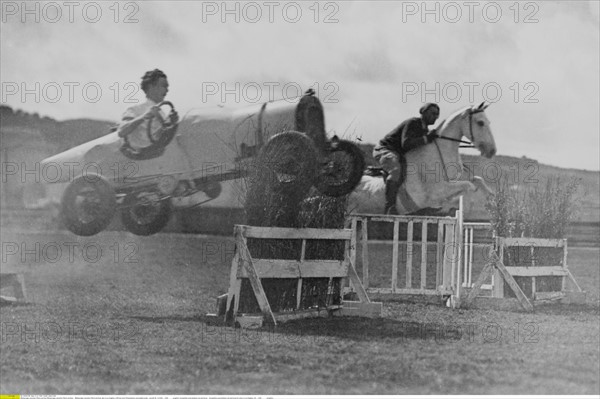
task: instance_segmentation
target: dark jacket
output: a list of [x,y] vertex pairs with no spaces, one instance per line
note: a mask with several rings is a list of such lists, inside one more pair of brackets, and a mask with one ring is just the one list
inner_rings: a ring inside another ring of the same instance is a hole
[[413,149],[426,144],[426,142],[423,137],[425,137],[429,131],[427,127],[423,127],[422,119],[418,117],[414,117],[404,121],[393,130],[380,140],[380,145],[384,147],[397,152],[403,154]]

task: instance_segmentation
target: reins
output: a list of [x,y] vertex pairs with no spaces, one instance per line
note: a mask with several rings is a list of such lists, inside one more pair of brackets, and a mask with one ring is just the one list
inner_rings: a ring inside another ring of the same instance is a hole
[[474,148],[472,142],[467,141],[463,140],[440,136],[439,139],[442,139],[457,142],[464,144],[467,144],[464,146],[460,146],[460,148]]
[[[472,115],[476,113],[483,112],[483,110],[471,110],[469,113],[469,126],[471,143],[463,140],[440,136],[436,137],[439,139],[443,139],[461,143],[469,145],[464,146],[459,146],[459,148],[475,148],[473,144],[474,138],[472,123]],[[448,176],[444,159],[441,151],[438,144],[434,141],[437,150],[441,160],[445,181],[448,182],[450,181]]]
[[459,146],[459,148],[475,148],[473,144],[474,138],[474,136],[472,124],[472,115],[476,113],[483,112],[483,110],[473,110],[469,112],[469,125],[471,140],[471,142],[460,139],[456,139],[448,137],[439,136],[438,138],[450,141],[457,142],[461,143],[462,144],[466,144],[463,146]]

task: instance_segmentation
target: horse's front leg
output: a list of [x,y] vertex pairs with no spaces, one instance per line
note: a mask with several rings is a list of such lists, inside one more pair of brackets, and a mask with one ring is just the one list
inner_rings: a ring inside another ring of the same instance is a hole
[[465,191],[457,191],[453,196],[449,197],[446,201],[450,202],[457,201],[459,197],[463,195],[468,192],[474,192],[481,191],[486,198],[495,193],[490,189],[490,187],[485,183],[484,179],[479,176],[474,176],[471,182],[466,182],[471,184],[463,190]]
[[476,187],[476,191],[481,189],[485,196],[489,196],[494,194],[494,193],[491,189],[485,182],[483,178],[479,176],[474,176],[472,180],[472,182],[475,186]]
[[446,182],[438,184],[432,195],[430,195],[429,199],[431,203],[435,203],[442,207],[446,205],[450,202],[455,201],[459,197],[463,195],[468,192],[472,192],[476,191],[476,186],[472,183],[468,181],[458,181],[454,182]]

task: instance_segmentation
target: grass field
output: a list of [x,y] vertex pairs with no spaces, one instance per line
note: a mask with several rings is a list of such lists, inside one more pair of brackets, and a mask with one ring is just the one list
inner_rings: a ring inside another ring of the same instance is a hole
[[[65,233],[23,233],[2,228],[2,269],[15,268],[25,271],[29,304],[1,307],[0,389],[1,393],[42,394],[200,394],[302,394],[600,394],[600,273],[598,249],[569,248],[569,268],[588,295],[586,305],[551,305],[537,308],[534,314],[485,310],[449,309],[440,306],[391,301],[384,304],[384,318],[375,320],[356,318],[315,319],[288,323],[275,330],[251,331],[205,325],[204,314],[214,311],[215,297],[227,291],[229,269],[234,247],[232,239],[165,234],[142,238],[125,233],[107,232],[88,239]],[[385,265],[387,248],[371,249],[370,256]]]

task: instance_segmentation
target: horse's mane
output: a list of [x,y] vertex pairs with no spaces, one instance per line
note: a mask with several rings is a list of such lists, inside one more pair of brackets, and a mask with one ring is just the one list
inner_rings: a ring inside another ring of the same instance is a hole
[[438,126],[438,131],[441,131],[448,126],[446,125],[454,121],[459,115],[463,113],[467,110],[472,108],[472,106],[468,106],[460,109],[454,112],[447,118],[443,120],[442,121]]

